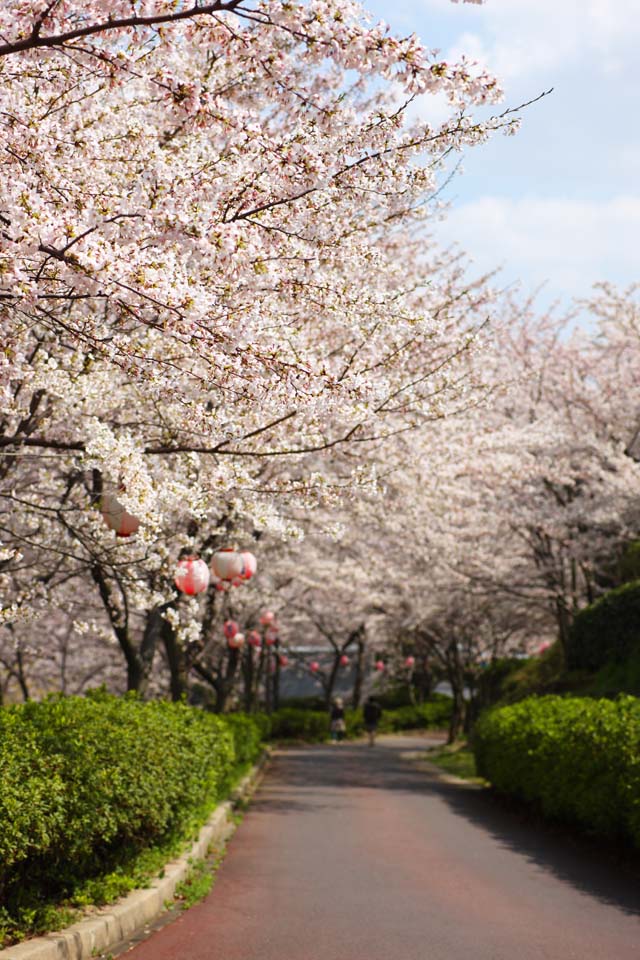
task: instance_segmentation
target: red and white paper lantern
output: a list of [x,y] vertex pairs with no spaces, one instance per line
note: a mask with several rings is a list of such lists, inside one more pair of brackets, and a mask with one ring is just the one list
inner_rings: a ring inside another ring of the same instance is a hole
[[101,510],[103,518],[108,527],[114,531],[118,537],[128,537],[137,532],[140,526],[140,522],[137,518],[126,511],[115,495],[107,493],[102,496],[101,503]]
[[237,633],[233,637],[228,638],[228,644],[231,649],[240,649],[243,647],[245,640],[244,634],[241,633]]
[[240,575],[241,580],[249,580],[255,575],[257,568],[257,561],[255,556],[249,552],[242,552],[240,555],[243,565],[243,571]]
[[249,579],[255,574],[257,567],[257,561],[254,555],[248,552],[238,552],[232,548],[223,548],[215,553],[212,558],[211,567],[214,576],[223,581],[231,582],[233,586],[239,586],[244,581]]
[[219,579],[225,581],[231,581],[235,578],[239,577],[243,568],[243,564],[239,554],[231,548],[225,548],[218,551],[213,555],[211,563],[211,568],[214,575]]
[[248,644],[257,649],[260,649],[262,645],[262,640],[260,635],[258,631],[252,630],[248,635]]
[[385,667],[385,663],[381,660],[377,660],[379,661],[376,661],[375,666],[376,671],[380,672],[384,671]]
[[349,658],[346,654],[342,654],[344,655],[341,655],[339,660],[340,666],[344,667],[348,666],[349,662]]
[[259,619],[260,625],[267,626],[272,623],[275,619],[275,613],[270,610],[265,610],[261,615]]
[[193,557],[188,557],[179,561],[177,565],[174,578],[176,586],[181,592],[187,595],[195,595],[204,592],[208,587],[210,580],[210,575],[208,566],[203,560]]
[[408,669],[412,669],[415,665],[415,657],[410,655],[406,657],[405,661],[405,665]]
[[316,673],[319,669],[320,665],[317,661],[312,661],[309,666],[309,668],[312,673]]
[[236,637],[239,631],[239,625],[233,620],[227,620],[223,625],[223,632],[226,639],[230,640]]

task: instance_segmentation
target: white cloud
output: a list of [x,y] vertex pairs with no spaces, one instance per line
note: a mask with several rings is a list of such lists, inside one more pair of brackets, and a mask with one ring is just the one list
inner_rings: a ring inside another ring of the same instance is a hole
[[[624,73],[629,81],[624,64],[635,63],[637,47],[640,40],[640,0],[489,0],[481,7],[451,6],[450,0],[399,0],[395,8],[404,21],[412,20],[420,35],[422,24],[428,24],[430,15],[445,16],[450,26],[457,22],[460,32],[446,54],[452,60],[465,53],[479,60],[502,79],[509,81],[518,78],[557,73],[581,60],[589,64],[590,73]],[[433,38],[425,36],[425,42],[431,42]]]
[[437,230],[438,237],[445,243],[458,243],[473,259],[478,270],[489,271],[502,264],[504,280],[510,282],[520,278],[528,290],[547,282],[550,296],[579,296],[587,294],[595,282],[605,279],[624,284],[640,280],[640,267],[637,254],[640,238],[640,196],[618,196],[609,201],[595,202],[549,197],[540,199],[486,196],[454,208]]
[[558,73],[582,61],[592,74],[615,73],[622,70],[630,55],[634,62],[640,33],[640,0],[505,0],[492,0],[487,7],[486,31],[490,36],[487,48],[487,61],[496,72],[507,80],[525,76]]
[[[555,94],[524,113],[522,131],[513,139],[493,138],[489,144],[465,153],[466,174],[445,192],[457,198],[439,232],[447,242],[456,241],[474,257],[481,271],[490,271],[502,263],[504,283],[521,280],[528,291],[547,281],[546,299],[586,295],[599,279],[625,284],[640,280],[640,188],[637,181],[640,168],[640,72],[637,67],[640,44],[640,0],[486,0],[485,5],[453,4],[448,0],[395,0],[392,9],[386,0],[370,0],[369,4],[399,32],[412,29],[429,44],[441,46],[446,60],[457,59],[461,53],[476,59],[504,82],[507,104],[513,106],[554,85]],[[447,108],[431,96],[414,103],[413,113],[433,122],[443,118]]]

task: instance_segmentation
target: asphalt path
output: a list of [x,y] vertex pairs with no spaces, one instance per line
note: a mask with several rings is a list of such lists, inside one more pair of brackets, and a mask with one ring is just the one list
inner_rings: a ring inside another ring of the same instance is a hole
[[423,737],[388,737],[371,749],[364,744],[326,745],[287,750],[276,755],[248,813],[231,842],[210,896],[128,953],[132,960],[572,960],[640,960],[640,886],[634,868],[555,829],[550,830],[497,803],[487,792],[444,780],[413,763],[411,753],[426,746]]

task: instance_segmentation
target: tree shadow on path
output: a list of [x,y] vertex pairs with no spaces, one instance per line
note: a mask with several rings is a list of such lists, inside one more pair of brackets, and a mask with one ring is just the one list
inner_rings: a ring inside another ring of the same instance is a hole
[[256,809],[284,813],[341,804],[340,792],[355,791],[349,801],[357,804],[357,791],[361,789],[400,792],[443,801],[452,813],[492,836],[500,846],[513,851],[528,861],[581,891],[632,916],[640,916],[640,857],[615,846],[580,835],[570,829],[542,821],[528,810],[508,805],[489,790],[443,779],[434,768],[420,767],[401,755],[409,750],[424,750],[426,744],[418,739],[391,738],[372,748],[359,744],[323,745],[283,751],[276,758],[264,791],[256,799]]

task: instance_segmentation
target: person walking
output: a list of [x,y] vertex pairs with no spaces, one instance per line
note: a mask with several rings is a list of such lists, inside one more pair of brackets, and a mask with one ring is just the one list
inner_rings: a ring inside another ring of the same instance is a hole
[[336,697],[331,706],[330,713],[330,731],[332,742],[341,742],[346,732],[345,713],[343,701],[341,697]]
[[382,712],[380,705],[373,696],[369,696],[363,708],[363,713],[365,728],[367,732],[369,740],[369,746],[374,746],[377,729]]

